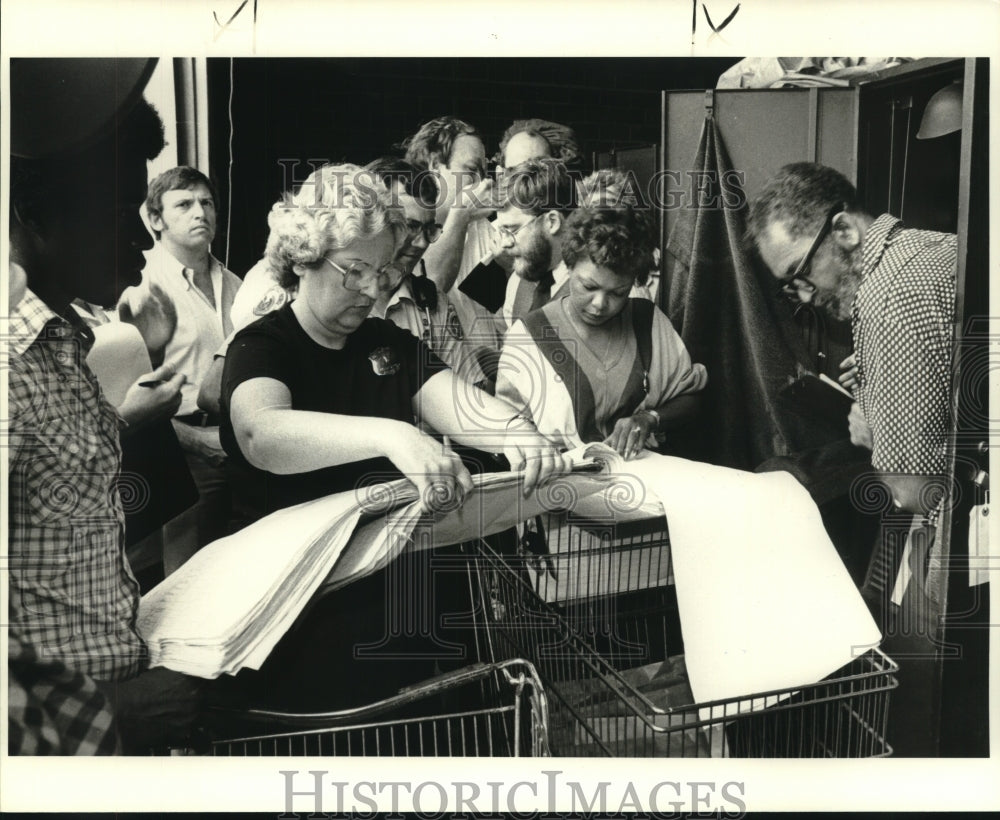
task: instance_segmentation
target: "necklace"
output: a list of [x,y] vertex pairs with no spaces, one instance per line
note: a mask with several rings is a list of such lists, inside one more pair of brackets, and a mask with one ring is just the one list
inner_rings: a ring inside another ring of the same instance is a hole
[[[573,314],[573,310],[564,299],[562,303],[564,313],[574,329],[575,333],[590,353],[607,370],[609,356],[612,345],[618,335],[619,316],[612,317],[606,324],[595,327],[582,325]],[[597,341],[599,337],[606,337],[603,353],[598,350],[592,342]]]

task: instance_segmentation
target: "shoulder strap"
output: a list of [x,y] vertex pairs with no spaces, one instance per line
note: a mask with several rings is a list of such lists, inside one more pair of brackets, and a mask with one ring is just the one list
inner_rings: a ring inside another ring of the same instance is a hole
[[650,389],[649,376],[652,358],[652,337],[655,306],[650,300],[641,298],[630,298],[626,312],[636,343],[636,356],[630,366],[630,372],[622,393],[621,402],[618,408],[606,422],[611,428],[620,419],[631,415],[638,411],[648,397]]
[[543,308],[530,313],[520,319],[533,338],[538,349],[559,377],[573,405],[573,412],[576,422],[578,435],[585,441],[600,440],[588,435],[597,429],[594,421],[595,411],[595,396],[590,382],[578,367],[574,355],[561,339],[558,330],[549,321]]
[[653,317],[655,306],[650,300],[641,298],[633,298],[631,300],[634,326],[639,359],[642,367],[644,392],[648,394],[649,388],[649,381],[648,376],[651,366],[652,346]]
[[414,301],[419,309],[432,311],[436,310],[438,301],[438,290],[436,284],[428,277],[424,260],[419,260],[422,275],[417,276],[414,271],[410,276],[410,286]]

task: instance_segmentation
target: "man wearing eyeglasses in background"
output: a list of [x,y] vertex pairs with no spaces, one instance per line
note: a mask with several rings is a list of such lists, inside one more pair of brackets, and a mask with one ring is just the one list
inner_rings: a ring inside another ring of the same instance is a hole
[[448,298],[428,275],[423,260],[424,254],[442,235],[442,225],[435,220],[435,204],[437,188],[430,174],[423,173],[404,159],[388,156],[369,163],[365,168],[378,178],[393,194],[392,200],[403,208],[408,234],[396,252],[394,263],[401,271],[401,278],[381,288],[371,315],[388,320],[419,338],[461,377],[471,384],[483,384],[485,377],[475,347],[467,342],[456,312]]
[[513,271],[508,281],[501,317],[506,327],[548,302],[568,279],[568,272],[562,262],[562,241],[565,222],[576,206],[576,185],[561,160],[547,158],[530,160],[508,170],[499,183],[498,198],[501,204],[495,226],[500,235],[500,244],[513,259]]
[[493,211],[492,192],[493,182],[486,174],[486,154],[483,140],[474,126],[454,116],[442,116],[423,123],[416,133],[404,140],[405,159],[419,170],[432,173],[436,178],[440,192],[437,198],[437,217],[443,226],[442,237],[427,257],[431,277],[443,292],[449,293],[491,248],[491,236],[486,219]]
[[403,141],[405,159],[421,171],[427,171],[434,175],[439,187],[436,216],[443,227],[442,235],[427,252],[425,259],[428,275],[449,298],[461,322],[466,338],[480,347],[492,348],[498,360],[501,336],[492,311],[459,287],[471,271],[494,250],[494,234],[487,220],[494,212],[493,181],[486,173],[486,153],[482,137],[471,124],[452,116],[442,116],[423,123],[415,133]]
[[[508,170],[532,159],[553,158],[562,162],[571,175],[580,176],[583,163],[574,131],[568,126],[542,119],[531,118],[514,121],[503,134],[495,160],[496,179],[501,179]],[[458,283],[459,298],[467,296],[494,313],[503,303],[508,279],[512,270],[514,261],[503,245],[502,235],[493,227],[494,248]]]
[[814,163],[798,163],[786,166],[766,184],[750,209],[749,234],[784,293],[805,302],[809,301],[839,319],[851,319],[855,353],[842,364],[841,383],[852,389],[856,400],[849,417],[852,443],[872,450],[872,465],[888,486],[898,508],[933,518],[942,493],[931,491],[945,473],[945,444],[950,429],[951,375],[957,246],[956,235],[903,228],[902,223],[887,213],[875,218],[859,209],[855,188],[837,171]]

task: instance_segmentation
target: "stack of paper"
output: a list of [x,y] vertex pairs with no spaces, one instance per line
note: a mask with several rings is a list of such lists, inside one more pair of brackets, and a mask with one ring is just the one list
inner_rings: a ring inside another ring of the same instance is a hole
[[[503,531],[540,514],[569,507],[607,487],[609,482],[608,463],[597,444],[570,453],[575,472],[556,479],[527,497],[523,496],[520,474],[510,472],[473,475],[473,486],[461,506],[431,519],[421,514],[417,503],[400,507],[375,520],[361,523],[323,586],[337,588],[383,568],[404,549],[415,550],[442,547]],[[419,526],[419,535],[413,533]]]
[[[520,474],[509,472],[474,476],[474,487],[461,506],[432,522],[423,515],[414,485],[405,479],[360,490],[336,494],[279,511],[232,535],[209,544],[141,600],[138,626],[149,647],[151,664],[206,678],[235,673],[246,666],[257,670],[320,586],[339,587],[382,569],[404,549],[445,545],[502,530],[552,507],[564,490],[574,499],[599,490],[608,483],[604,474],[588,472],[560,477],[528,499],[522,498]],[[593,456],[581,457],[573,462],[585,470],[594,466]],[[429,538],[411,539],[418,522],[431,534]]]
[[363,511],[349,491],[276,512],[235,534],[208,545],[142,599],[137,624],[148,645],[152,664],[208,679],[246,667],[258,668],[329,572],[353,532]]

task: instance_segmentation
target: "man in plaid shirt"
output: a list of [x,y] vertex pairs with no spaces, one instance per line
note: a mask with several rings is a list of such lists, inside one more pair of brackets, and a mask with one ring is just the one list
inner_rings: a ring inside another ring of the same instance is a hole
[[874,218],[859,207],[855,188],[836,170],[813,163],[796,163],[786,166],[765,185],[752,207],[749,226],[762,258],[788,295],[801,301],[811,301],[836,318],[851,321],[855,353],[842,364],[841,383],[853,390],[856,400],[848,418],[852,444],[872,450],[871,463],[890,490],[897,508],[925,516],[932,525],[945,491],[946,443],[951,427],[951,367],[958,240],[954,234],[904,228],[901,221],[886,213]]
[[[103,306],[114,305],[124,287],[140,282],[144,249],[153,245],[138,213],[146,192],[146,162],[163,148],[163,127],[155,110],[136,93],[127,102],[114,99],[114,81],[103,94],[112,98],[104,124],[83,135],[79,107],[60,97],[67,88],[85,94],[74,77],[94,66],[82,67],[83,61],[11,60],[12,115],[11,200],[11,260],[27,279],[20,303],[11,306],[7,349],[9,360],[8,490],[10,577],[10,753],[90,753],[115,749],[109,706],[116,716],[126,753],[183,738],[193,718],[199,687],[188,678],[165,669],[147,670],[147,650],[135,626],[140,592],[123,553],[124,518],[116,481],[120,469],[119,416],[105,398],[84,359],[95,338],[70,305],[76,297]],[[116,80],[125,69],[111,65]],[[35,130],[23,125],[38,120]]]
[[16,632],[11,630],[8,642],[8,697],[9,725],[8,753],[14,755],[62,754],[67,755],[105,755],[119,752],[120,748],[109,701],[92,679],[80,672],[70,670],[62,662],[41,660],[31,646],[21,641]]

